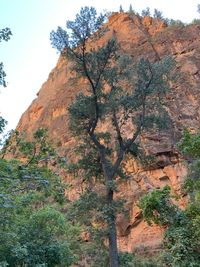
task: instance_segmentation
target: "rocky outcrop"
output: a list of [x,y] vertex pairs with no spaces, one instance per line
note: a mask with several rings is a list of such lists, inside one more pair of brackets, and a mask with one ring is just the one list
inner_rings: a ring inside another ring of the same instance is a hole
[[[191,131],[195,132],[200,125],[200,73],[199,69],[200,65],[200,25],[178,26],[172,26],[168,27],[165,23],[157,19],[153,19],[149,17],[140,18],[134,15],[123,13],[114,13],[109,19],[107,25],[109,29],[96,45],[102,45],[110,36],[115,35],[121,45],[122,52],[129,53],[135,62],[142,57],[146,57],[151,61],[155,61],[165,56],[170,55],[174,57],[177,63],[177,74],[176,81],[172,83],[170,92],[166,95],[167,108],[172,121],[167,131],[156,133],[144,133],[141,137],[141,142],[146,154],[153,157],[153,161],[144,166],[130,158],[125,167],[129,174],[130,180],[120,182],[118,197],[122,197],[128,201],[126,205],[129,211],[129,219],[121,214],[117,219],[119,249],[129,251],[150,249],[153,251],[159,248],[164,230],[157,226],[150,227],[143,221],[141,212],[137,206],[137,201],[142,194],[155,188],[160,188],[167,184],[171,186],[174,192],[180,194],[182,185],[187,172],[186,167],[176,149],[176,143],[180,139],[183,127],[188,127]],[[84,80],[80,79],[78,83],[73,84],[70,78],[74,75],[70,69],[70,62],[60,56],[56,67],[51,72],[46,82],[44,83],[37,96],[25,113],[23,114],[17,127],[18,131],[25,131],[28,135],[40,127],[48,128],[49,134],[60,152],[69,157],[74,157],[72,150],[75,142],[68,129],[68,114],[67,109],[77,93],[85,88],[86,84]],[[81,190],[78,181],[76,188],[70,192],[70,199],[76,198],[77,191]],[[180,206],[184,207],[186,199],[182,198],[179,202]],[[67,183],[74,183],[72,178],[68,176]]]

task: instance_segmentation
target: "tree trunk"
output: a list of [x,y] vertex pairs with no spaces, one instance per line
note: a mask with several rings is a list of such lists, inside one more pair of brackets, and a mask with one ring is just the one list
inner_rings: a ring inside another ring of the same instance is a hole
[[119,266],[118,257],[117,240],[116,223],[115,212],[114,212],[112,207],[113,203],[113,190],[109,189],[107,191],[107,201],[109,208],[109,217],[108,222],[109,232],[108,237],[109,235],[109,257],[110,267],[117,267]]
[[115,173],[113,171],[111,172],[109,164],[105,157],[104,148],[103,150],[99,149],[99,152],[104,175],[107,187],[106,189],[107,191],[106,198],[107,196],[108,214],[108,219],[107,219],[109,234],[108,232],[109,246],[109,259],[110,267],[119,267],[118,251],[117,244],[117,239],[116,222],[115,211],[113,208],[113,195],[114,193],[110,183],[114,182],[113,181],[113,178]]

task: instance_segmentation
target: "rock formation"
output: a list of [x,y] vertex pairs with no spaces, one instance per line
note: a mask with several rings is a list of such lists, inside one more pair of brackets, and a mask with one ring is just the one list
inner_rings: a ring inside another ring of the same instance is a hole
[[[176,143],[180,138],[183,127],[188,127],[191,131],[195,132],[200,125],[200,74],[199,70],[200,64],[200,25],[176,26],[168,26],[162,21],[148,17],[140,18],[132,14],[122,13],[114,13],[109,19],[107,25],[109,29],[99,41],[99,45],[107,40],[113,33],[117,38],[123,50],[129,53],[136,62],[141,57],[146,57],[151,61],[155,61],[165,56],[170,55],[174,57],[177,63],[176,69],[178,74],[175,82],[171,85],[171,89],[166,98],[168,110],[172,120],[172,123],[167,131],[158,133],[144,133],[141,137],[142,146],[149,155],[153,155],[155,159],[153,163],[144,168],[132,159],[127,162],[126,167],[132,177],[127,181],[121,182],[119,186],[119,196],[124,197],[127,201],[127,206],[130,212],[130,217],[129,219],[120,214],[117,219],[119,248],[125,251],[141,250],[150,248],[152,250],[159,248],[164,230],[157,226],[150,227],[143,221],[141,213],[136,204],[140,196],[145,192],[155,188],[160,188],[168,183],[172,187],[174,192],[179,193],[187,171],[185,166],[176,149]],[[76,94],[86,86],[85,82],[82,78],[75,86],[70,79],[73,75],[69,67],[71,63],[60,56],[56,67],[51,72],[47,80],[43,85],[36,98],[27,110],[22,116],[17,127],[18,131],[25,131],[28,135],[40,127],[48,128],[50,138],[54,141],[56,146],[64,155],[73,157],[72,150],[74,143],[74,139],[70,134],[68,127],[68,113],[67,108],[73,100]],[[70,194],[71,199],[75,198],[76,193],[79,189],[77,184],[76,190],[72,190]],[[184,198],[179,202],[179,206],[184,206],[185,201]],[[67,178],[67,182],[72,182],[72,178]]]

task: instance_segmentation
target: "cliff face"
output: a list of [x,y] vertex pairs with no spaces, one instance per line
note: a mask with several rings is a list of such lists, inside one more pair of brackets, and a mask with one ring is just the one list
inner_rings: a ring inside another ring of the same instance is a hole
[[[119,185],[119,196],[127,200],[127,206],[130,212],[130,218],[128,219],[121,215],[117,218],[119,249],[129,251],[136,250],[142,250],[146,247],[155,250],[158,248],[162,239],[163,229],[156,226],[150,227],[142,220],[141,212],[136,205],[139,198],[145,191],[149,191],[153,188],[160,188],[168,183],[172,187],[174,192],[179,193],[187,171],[183,162],[176,150],[175,144],[180,138],[183,127],[188,127],[191,131],[195,132],[200,125],[200,74],[199,70],[200,64],[200,25],[192,25],[185,27],[175,26],[171,27],[167,27],[164,22],[148,17],[141,19],[135,16],[131,16],[125,13],[117,13],[109,18],[107,25],[109,29],[99,41],[99,46],[114,34],[121,45],[123,51],[130,54],[136,62],[141,57],[146,57],[151,61],[155,61],[168,55],[174,56],[177,63],[176,67],[178,75],[176,81],[171,85],[171,90],[166,97],[168,109],[170,115],[173,122],[167,131],[155,134],[150,132],[144,133],[141,137],[141,141],[146,153],[155,157],[154,163],[145,168],[132,159],[127,162],[126,167],[131,174],[131,179]],[[53,140],[60,151],[67,156],[75,157],[72,153],[72,149],[74,145],[74,140],[68,129],[68,113],[67,108],[73,100],[76,94],[86,86],[85,80],[80,80],[77,84],[73,85],[70,79],[73,75],[69,68],[70,64],[67,60],[61,57],[56,66],[52,71],[40,90],[37,97],[32,103],[28,109],[22,116],[17,127],[18,131],[24,131],[28,134],[36,130],[40,127],[48,128],[50,138]],[[70,192],[69,196],[72,200],[81,187],[77,181],[76,188]],[[185,200],[184,198],[178,202],[180,206],[184,206]],[[72,178],[67,177],[67,182],[74,183]]]

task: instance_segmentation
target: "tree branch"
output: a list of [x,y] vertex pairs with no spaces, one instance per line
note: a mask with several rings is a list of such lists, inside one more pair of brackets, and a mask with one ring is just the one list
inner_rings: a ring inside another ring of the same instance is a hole
[[146,94],[145,92],[147,91],[151,84],[153,79],[153,72],[152,72],[150,64],[149,63],[149,68],[151,76],[150,77],[148,82],[146,83],[145,87],[146,88],[142,90],[142,111],[140,117],[140,122],[136,130],[131,139],[127,142],[126,147],[126,149],[127,151],[134,142],[141,132],[144,125],[144,121],[146,112]]
[[123,159],[125,151],[125,148],[122,149],[121,147],[118,153],[117,158],[112,168],[112,177],[113,179]]
[[27,166],[32,163],[32,162],[35,158],[36,154],[36,146],[34,143],[34,149],[33,154],[31,158],[29,160],[25,165],[25,167],[29,167]]
[[88,72],[87,65],[85,59],[85,51],[86,49],[84,45],[83,50],[83,67],[86,77],[88,80],[92,88],[93,96],[94,94],[95,110],[95,115],[96,115],[94,120],[93,121],[90,126],[90,132],[93,133],[94,133],[95,130],[99,119],[99,106],[98,102],[97,91],[96,91],[99,85],[99,83],[104,72],[110,57],[112,53],[112,47],[108,47],[108,52],[103,64],[102,68],[99,68],[99,74],[96,80],[96,81],[95,85],[94,83]]
[[[104,62],[103,66],[99,71],[99,75],[97,79],[96,85],[96,89],[97,88],[102,75],[103,74],[107,64],[109,60],[111,53],[112,55],[112,51],[111,46],[108,50],[107,56]],[[113,46],[114,48],[114,45]]]
[[117,111],[113,110],[113,118],[112,116],[113,124],[114,126],[117,134],[117,138],[120,148],[124,149],[125,148],[124,145],[123,140],[121,134],[120,128],[118,122],[116,114],[116,112]]

